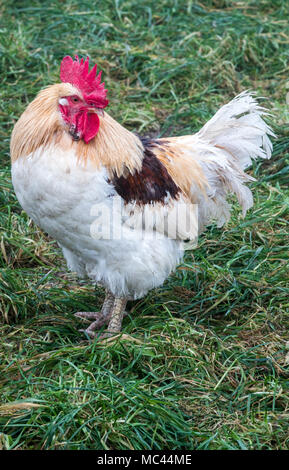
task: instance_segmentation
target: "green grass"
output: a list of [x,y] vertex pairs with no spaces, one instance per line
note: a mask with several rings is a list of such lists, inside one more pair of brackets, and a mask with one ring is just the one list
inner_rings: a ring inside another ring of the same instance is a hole
[[[269,1],[189,0],[66,1],[7,1],[1,3],[0,48],[0,153],[0,449],[289,449],[289,342],[288,233],[289,127],[287,116],[286,94],[289,90],[289,30],[288,26],[289,4],[286,0]],[[56,244],[37,228],[19,206],[10,183],[9,142],[13,125],[28,103],[42,87],[57,81],[60,61],[65,54],[89,55],[103,69],[110,100],[110,113],[131,130],[148,135],[177,135],[196,132],[220,106],[244,89],[256,89],[272,113],[269,121],[278,135],[271,161],[258,163],[250,171],[258,180],[254,185],[254,207],[243,220],[235,204],[232,219],[223,229],[210,228],[200,237],[198,249],[188,253],[184,263],[164,286],[140,301],[131,303],[131,316],[124,320],[123,338],[106,346],[87,342],[78,331],[80,324],[73,316],[74,311],[94,309],[103,301],[103,292],[67,273],[64,261]]]

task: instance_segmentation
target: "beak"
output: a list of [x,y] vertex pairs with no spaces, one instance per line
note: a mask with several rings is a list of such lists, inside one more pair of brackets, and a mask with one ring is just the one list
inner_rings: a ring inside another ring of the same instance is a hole
[[76,141],[80,140],[80,135],[76,130],[76,129],[74,124],[69,127],[69,133],[72,137],[74,141]]
[[87,110],[89,113],[93,113],[98,115],[102,117],[104,116],[104,112],[102,108],[97,108],[93,107],[91,108],[87,108]]

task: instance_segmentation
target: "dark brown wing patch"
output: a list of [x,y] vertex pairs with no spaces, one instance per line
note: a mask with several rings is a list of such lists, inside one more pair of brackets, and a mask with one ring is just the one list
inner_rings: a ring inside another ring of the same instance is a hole
[[144,147],[144,156],[141,170],[127,176],[126,177],[122,176],[120,177],[114,176],[111,181],[119,195],[128,203],[146,204],[156,202],[164,202],[165,198],[169,196],[175,199],[177,199],[181,190],[175,183],[165,167],[155,155],[152,149],[159,144],[157,140],[141,139]]

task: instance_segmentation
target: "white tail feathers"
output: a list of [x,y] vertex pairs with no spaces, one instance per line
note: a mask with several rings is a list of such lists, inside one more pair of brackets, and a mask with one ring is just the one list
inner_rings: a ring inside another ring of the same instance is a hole
[[245,91],[236,97],[230,102],[219,109],[216,113],[197,134],[200,138],[216,146],[220,146],[237,158],[240,163],[241,168],[244,169],[251,165],[253,159],[260,158],[271,158],[272,144],[268,136],[275,136],[270,127],[264,121],[261,116],[269,115],[265,108],[261,107],[253,96],[256,94]]
[[272,146],[269,136],[275,137],[274,133],[261,117],[268,114],[264,108],[259,105],[253,94],[246,91],[242,93],[219,110],[195,136],[197,140],[197,150],[200,157],[199,161],[208,180],[209,186],[208,191],[209,203],[204,201],[201,203],[200,210],[202,225],[208,224],[212,219],[216,219],[219,227],[230,217],[230,207],[226,200],[227,194],[234,193],[242,207],[244,216],[253,203],[252,193],[245,183],[255,179],[246,174],[243,170],[249,167],[255,158],[271,158]]

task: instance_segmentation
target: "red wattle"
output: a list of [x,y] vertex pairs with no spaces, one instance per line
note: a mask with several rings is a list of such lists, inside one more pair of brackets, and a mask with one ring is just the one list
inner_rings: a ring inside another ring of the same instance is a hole
[[86,119],[84,119],[83,140],[87,143],[95,137],[99,129],[100,122],[99,119],[98,115],[94,113],[86,113]]

